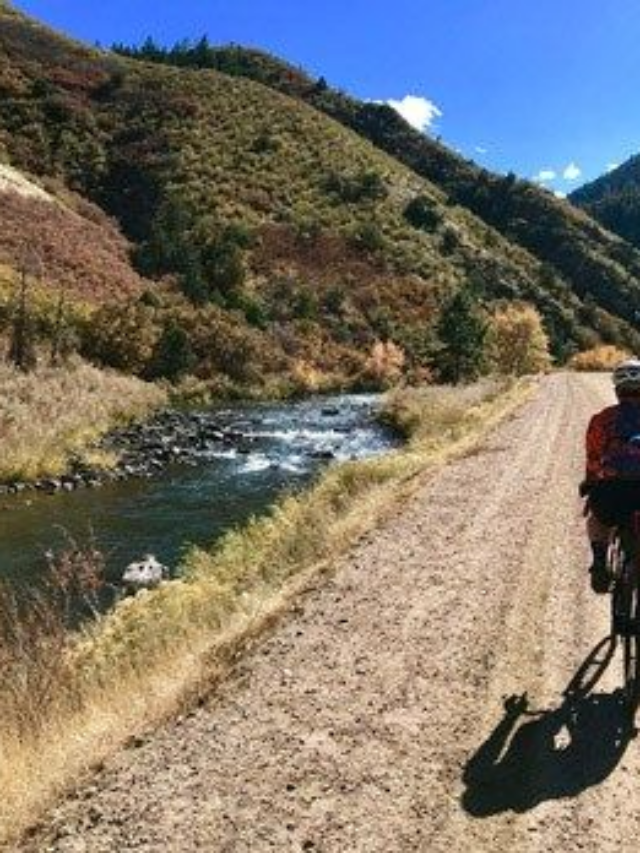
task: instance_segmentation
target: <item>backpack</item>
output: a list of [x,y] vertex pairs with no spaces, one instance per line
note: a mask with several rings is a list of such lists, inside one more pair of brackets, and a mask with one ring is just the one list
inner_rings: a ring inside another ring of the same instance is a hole
[[619,404],[611,433],[608,438],[603,458],[604,467],[609,472],[611,477],[622,479],[640,479],[640,405],[624,401]]

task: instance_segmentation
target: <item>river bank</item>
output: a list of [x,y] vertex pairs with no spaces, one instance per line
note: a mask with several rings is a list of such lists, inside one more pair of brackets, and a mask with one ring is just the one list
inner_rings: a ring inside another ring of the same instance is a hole
[[[274,398],[249,394],[246,400],[214,400],[195,402],[176,389],[170,395],[166,388],[75,360],[65,367],[39,369],[28,375],[6,365],[0,368],[0,436],[4,448],[0,462],[0,496],[34,493],[53,494],[121,482],[131,478],[152,478],[176,464],[199,465],[202,461],[227,453],[249,456],[258,437],[251,435],[251,418],[237,419],[234,413],[253,408],[288,407],[295,411],[299,403],[307,399],[317,400],[319,420],[338,418],[337,428],[348,432],[352,426],[339,423],[341,399],[373,399],[379,395],[349,392]],[[303,452],[327,460],[337,458],[330,448],[303,448]]]
[[86,470],[109,469],[116,461],[113,455],[95,445],[102,435],[119,426],[146,418],[150,413],[167,404],[167,393],[159,387],[109,370],[100,370],[78,359],[62,367],[37,369],[30,373],[25,373],[7,365],[0,365],[0,437],[2,441],[2,454],[0,460],[0,493],[16,493],[39,488],[52,489],[52,484],[44,485],[49,478],[61,478],[72,471],[72,463],[85,465]]
[[375,412],[379,399],[376,395],[342,395],[330,397],[313,397],[292,402],[259,402],[235,403],[202,410],[160,410],[143,421],[112,430],[97,446],[102,454],[118,457],[119,461],[100,481],[97,474],[84,485],[100,484],[101,488],[80,488],[63,477],[45,481],[45,488],[25,490],[0,500],[0,577],[10,577],[22,586],[46,569],[43,552],[65,550],[69,539],[81,544],[89,542],[104,553],[108,579],[119,580],[126,564],[152,552],[176,574],[186,545],[208,547],[228,530],[267,510],[283,492],[300,492],[332,461],[346,461],[375,455],[399,445],[399,438],[379,424]]
[[[260,418],[229,423],[229,417],[247,408],[239,404],[234,409],[218,410],[185,410],[170,408],[151,413],[145,419],[112,429],[79,452],[69,452],[67,470],[58,476],[45,477],[35,480],[18,480],[0,485],[0,494],[18,494],[30,491],[40,491],[52,494],[60,491],[69,492],[81,487],[93,487],[134,477],[151,478],[175,464],[198,465],[204,460],[230,453],[248,457],[261,438],[250,431],[260,422]],[[343,401],[358,399],[354,394],[342,397],[328,397],[325,405],[318,405],[318,417],[338,419]],[[336,452],[329,448],[304,448],[304,452],[308,457],[329,460],[336,458]],[[342,423],[337,426],[341,432],[348,433],[357,427]],[[90,465],[90,458],[110,461],[109,465]],[[296,404],[287,404],[295,411]],[[375,398],[361,396],[365,400]]]
[[[492,385],[480,399],[462,397],[455,420],[450,407],[404,449],[377,458],[331,467],[311,490],[281,500],[270,514],[226,535],[213,549],[191,548],[182,564],[182,579],[166,583],[153,592],[130,599],[56,653],[62,656],[64,678],[56,688],[56,703],[46,706],[28,691],[22,697],[27,707],[11,707],[11,695],[5,696],[0,747],[5,758],[0,774],[4,795],[0,832],[5,838],[30,821],[60,790],[123,742],[210,690],[241,648],[291,602],[297,578],[316,574],[354,541],[392,511],[398,511],[420,481],[419,474],[473,448],[492,426],[520,405],[529,392],[527,386]],[[29,666],[55,672],[55,661],[38,660],[28,656]],[[25,730],[19,723],[33,718],[38,722]],[[433,408],[427,403],[424,416]]]

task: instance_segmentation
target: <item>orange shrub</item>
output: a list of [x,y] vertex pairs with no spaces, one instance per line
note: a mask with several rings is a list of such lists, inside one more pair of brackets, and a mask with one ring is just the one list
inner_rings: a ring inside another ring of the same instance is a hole
[[397,381],[402,375],[406,359],[404,351],[392,341],[375,341],[365,367],[365,373],[367,377],[382,385],[390,385]]
[[630,357],[630,353],[615,346],[611,345],[601,345],[574,355],[570,360],[568,365],[571,369],[579,371],[608,371],[612,370],[622,361]]

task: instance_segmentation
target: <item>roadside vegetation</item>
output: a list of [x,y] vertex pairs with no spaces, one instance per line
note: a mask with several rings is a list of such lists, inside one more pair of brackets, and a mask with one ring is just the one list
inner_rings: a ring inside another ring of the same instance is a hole
[[608,372],[613,370],[619,363],[632,356],[628,350],[624,350],[612,345],[602,345],[577,354],[571,358],[568,365],[572,370],[583,371]]
[[396,389],[388,394],[381,415],[383,422],[393,428],[407,440],[414,443],[431,440],[434,436],[440,436],[446,440],[453,440],[470,428],[477,415],[478,407],[506,393],[511,386],[511,380],[503,378],[491,378],[481,380],[471,385],[459,386],[427,386],[419,389],[415,388]]
[[[44,620],[38,615],[43,599],[0,609],[0,658],[16,686],[3,691],[0,780],[3,792],[0,837],[7,838],[35,820],[43,808],[82,772],[95,766],[115,748],[211,690],[215,680],[248,642],[293,602],[296,593],[317,574],[329,570],[336,557],[402,503],[418,487],[420,473],[473,448],[487,431],[523,401],[531,387],[525,383],[488,382],[466,390],[434,389],[415,402],[410,392],[389,402],[390,411],[412,409],[410,440],[404,449],[382,457],[331,468],[314,488],[302,495],[285,497],[270,514],[228,534],[214,550],[193,549],[185,558],[182,578],[121,602],[115,610],[75,635],[65,631],[65,595],[52,596],[53,607]],[[80,576],[91,592],[93,579],[100,574],[99,554],[77,552],[53,575],[56,579]],[[42,692],[53,701],[40,701]],[[54,626],[43,633],[42,624]]]

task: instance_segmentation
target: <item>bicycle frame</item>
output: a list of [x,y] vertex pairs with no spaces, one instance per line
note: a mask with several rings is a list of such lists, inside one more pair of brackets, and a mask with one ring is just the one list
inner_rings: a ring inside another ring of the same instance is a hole
[[633,715],[638,706],[640,698],[640,512],[636,512],[626,523],[617,528],[612,536],[608,553],[608,566],[613,582],[611,601],[612,637],[622,639],[624,658],[624,689]]

